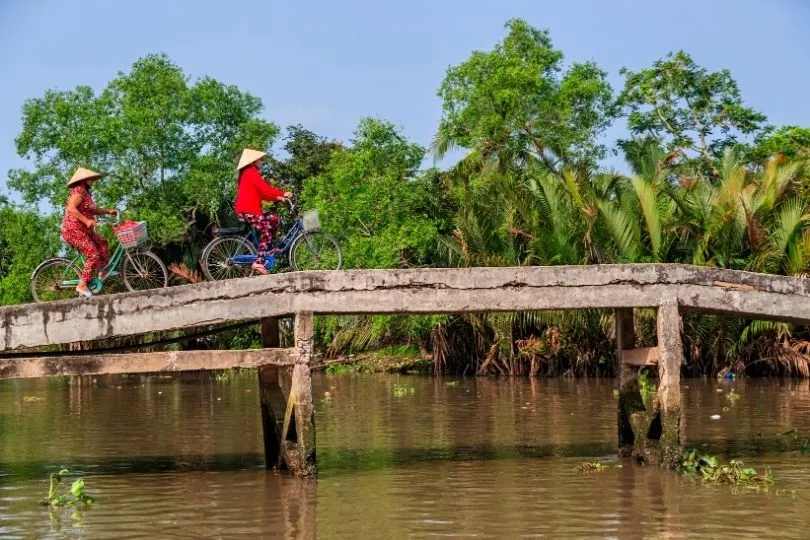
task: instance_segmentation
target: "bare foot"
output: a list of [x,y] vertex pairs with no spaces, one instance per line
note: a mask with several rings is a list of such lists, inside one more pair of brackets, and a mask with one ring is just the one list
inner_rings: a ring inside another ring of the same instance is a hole
[[93,294],[90,290],[86,284],[79,284],[75,289],[77,293],[81,296],[83,296],[89,298],[93,296]]
[[267,275],[268,273],[267,269],[265,267],[263,262],[260,262],[256,261],[250,266],[253,270],[258,272],[263,275]]

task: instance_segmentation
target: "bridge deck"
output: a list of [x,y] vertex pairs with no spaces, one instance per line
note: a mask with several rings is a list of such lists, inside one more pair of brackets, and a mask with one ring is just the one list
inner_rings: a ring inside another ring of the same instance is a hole
[[320,314],[406,314],[656,307],[665,299],[676,299],[680,308],[755,318],[810,324],[810,282],[804,279],[674,264],[618,265],[442,269],[364,270],[289,273],[176,287],[166,289],[41,304],[22,305],[0,308],[0,351],[132,335],[235,321],[247,321],[305,312]]

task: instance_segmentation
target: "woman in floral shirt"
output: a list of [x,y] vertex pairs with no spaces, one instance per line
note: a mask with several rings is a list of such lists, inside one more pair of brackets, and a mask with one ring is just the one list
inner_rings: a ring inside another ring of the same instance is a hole
[[88,286],[95,272],[100,272],[108,262],[109,256],[109,249],[107,241],[94,230],[96,225],[95,216],[100,215],[117,215],[117,210],[100,208],[95,205],[90,192],[93,184],[102,174],[87,169],[79,167],[67,184],[71,191],[66,205],[66,209],[61,229],[62,238],[81,253],[85,258],[85,265],[76,290],[82,296],[91,297],[92,293]]

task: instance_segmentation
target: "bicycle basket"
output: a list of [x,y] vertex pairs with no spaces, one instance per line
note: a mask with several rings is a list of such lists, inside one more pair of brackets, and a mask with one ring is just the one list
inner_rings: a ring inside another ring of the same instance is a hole
[[118,227],[115,228],[115,233],[122,246],[128,249],[132,248],[136,248],[148,242],[148,234],[146,226],[146,222],[127,222]]
[[321,225],[318,212],[315,210],[303,212],[302,219],[302,224],[305,232],[313,232],[321,230]]

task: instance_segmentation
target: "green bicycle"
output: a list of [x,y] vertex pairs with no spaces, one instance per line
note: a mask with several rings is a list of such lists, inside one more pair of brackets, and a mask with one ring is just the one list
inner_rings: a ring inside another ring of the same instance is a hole
[[[121,277],[126,288],[130,291],[140,291],[167,287],[169,275],[166,267],[160,258],[143,246],[148,243],[148,235],[145,222],[128,223],[112,227],[119,242],[108,263],[102,271],[105,276],[104,280],[94,278],[88,286],[95,295],[103,289],[105,281],[117,275],[121,265]],[[81,269],[84,265],[84,258],[80,254],[72,259],[65,257],[55,257],[47,259],[38,265],[31,275],[31,292],[35,302],[47,302],[75,298],[77,294],[75,290],[79,283]]]

